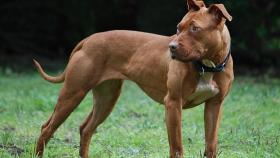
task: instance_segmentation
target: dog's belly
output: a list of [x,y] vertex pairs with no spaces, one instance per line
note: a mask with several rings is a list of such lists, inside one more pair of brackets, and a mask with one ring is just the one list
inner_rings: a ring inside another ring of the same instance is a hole
[[154,87],[150,85],[151,86],[146,85],[142,85],[138,84],[138,85],[145,93],[146,94],[152,99],[157,102],[161,104],[164,104],[164,97],[165,97],[167,92],[166,91],[165,89],[159,89],[159,87]]

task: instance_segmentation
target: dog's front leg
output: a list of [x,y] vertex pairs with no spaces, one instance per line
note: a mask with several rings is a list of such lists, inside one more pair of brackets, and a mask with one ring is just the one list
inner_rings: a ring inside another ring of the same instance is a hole
[[182,158],[183,156],[182,134],[181,131],[182,126],[181,124],[182,106],[182,102],[181,98],[176,99],[171,97],[169,96],[171,95],[167,95],[165,98],[165,113],[166,123],[168,135],[170,150],[170,158]]
[[224,99],[214,98],[206,102],[204,112],[205,133],[205,144],[206,146],[204,155],[208,158],[216,158],[217,154],[217,150],[216,148],[218,140],[218,132],[219,124],[221,117],[222,104],[223,100]]

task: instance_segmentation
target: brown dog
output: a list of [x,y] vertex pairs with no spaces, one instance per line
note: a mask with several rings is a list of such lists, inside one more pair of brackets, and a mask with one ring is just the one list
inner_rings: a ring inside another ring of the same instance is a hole
[[212,158],[216,157],[217,134],[221,115],[221,109],[224,98],[228,94],[233,78],[233,62],[229,53],[230,49],[230,36],[227,28],[225,22],[232,19],[222,4],[215,4],[206,9],[203,1],[187,0],[189,11],[178,25],[177,35],[169,37],[146,33],[130,31],[113,31],[101,33],[97,33],[81,41],[72,52],[69,62],[64,72],[59,77],[52,77],[47,75],[42,69],[38,62],[35,61],[36,66],[43,78],[54,83],[60,83],[64,81],[54,112],[47,122],[42,126],[41,134],[37,143],[36,153],[41,157],[45,146],[56,130],[79,104],[88,91],[92,89],[95,101],[93,110],[85,120],[80,127],[80,156],[84,158],[88,157],[89,146],[92,135],[97,127],[106,119],[111,112],[119,96],[123,81],[127,79],[133,81],[149,96],[156,101],[165,105],[166,124],[170,148],[170,157],[173,158],[183,157],[183,151],[181,125],[182,109],[190,108],[206,101],[204,114],[205,124],[205,157]]

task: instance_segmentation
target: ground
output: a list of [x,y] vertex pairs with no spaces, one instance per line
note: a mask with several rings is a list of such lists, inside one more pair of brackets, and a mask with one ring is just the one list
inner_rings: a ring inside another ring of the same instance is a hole
[[[233,88],[225,102],[223,110],[223,116],[219,134],[219,158],[276,158],[280,157],[280,79],[271,79],[265,76],[256,78],[244,77],[237,77],[234,83]],[[151,100],[131,82],[126,82],[123,88],[123,92],[113,112],[107,120],[98,128],[97,132],[93,137],[90,148],[90,157],[107,158],[133,157],[134,158],[159,158],[168,157],[169,148],[164,120],[164,110],[163,106]],[[61,86],[48,83],[39,77],[38,74],[24,74],[20,75],[11,73],[0,73],[0,158],[12,158],[14,157],[25,158],[35,157],[34,152],[35,144],[39,134],[41,125],[45,122],[53,111],[59,90]],[[89,94],[63,125],[59,129],[49,143],[45,151],[45,158],[69,158],[78,157],[79,145],[79,125],[92,109],[92,98],[90,92]],[[185,155],[186,158],[193,158],[202,157],[204,146],[203,105],[195,108],[183,111],[183,139]]]

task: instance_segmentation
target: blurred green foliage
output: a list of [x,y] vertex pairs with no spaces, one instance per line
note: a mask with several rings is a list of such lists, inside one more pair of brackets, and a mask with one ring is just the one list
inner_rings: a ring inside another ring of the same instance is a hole
[[[71,50],[79,40],[93,33],[103,31],[115,29],[129,29],[168,35],[175,34],[177,24],[187,11],[186,0],[161,0],[160,2],[157,0],[106,0],[85,0],[81,1],[75,0],[24,0],[0,0],[0,52],[1,62],[11,55],[25,55],[30,54],[50,58],[63,58],[71,52]],[[231,30],[233,55],[237,64],[257,65],[261,64],[273,66],[280,66],[280,46],[280,1],[274,0],[250,0],[244,1],[222,0],[204,0],[207,5],[214,3],[223,3],[234,18],[232,22],[227,24]]]

